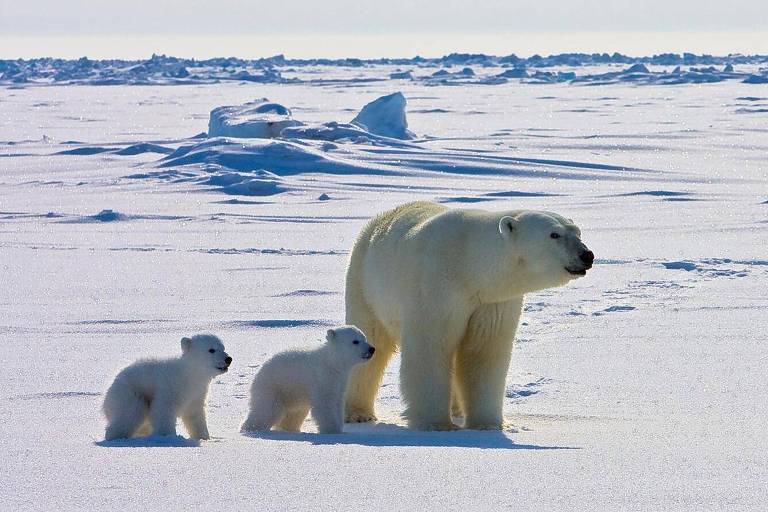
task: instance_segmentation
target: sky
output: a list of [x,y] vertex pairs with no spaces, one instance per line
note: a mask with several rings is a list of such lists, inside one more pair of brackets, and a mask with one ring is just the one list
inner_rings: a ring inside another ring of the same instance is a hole
[[153,52],[200,58],[225,55],[257,57],[282,53],[290,57],[389,57],[436,56],[455,51],[526,55],[575,51],[619,51],[636,55],[668,51],[705,53],[768,53],[768,11],[763,0],[521,0],[409,0],[366,1],[362,0],[217,1],[145,0],[120,1],[98,0],[0,0],[0,58],[44,56],[143,57]]

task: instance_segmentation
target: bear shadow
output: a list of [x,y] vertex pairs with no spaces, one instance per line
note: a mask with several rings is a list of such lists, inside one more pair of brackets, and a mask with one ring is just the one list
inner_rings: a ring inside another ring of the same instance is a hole
[[503,431],[490,431],[460,430],[448,432],[416,431],[397,424],[378,423],[373,425],[353,424],[345,424],[345,432],[341,434],[324,434],[304,432],[269,431],[255,432],[243,432],[244,436],[262,440],[307,442],[313,445],[358,445],[376,447],[442,447],[521,450],[577,450],[581,448],[566,446],[550,446],[516,443]]
[[94,444],[101,447],[122,448],[136,448],[159,447],[177,448],[188,447],[200,447],[200,441],[196,439],[189,439],[179,435],[174,436],[150,436],[126,439],[104,440],[95,442]]

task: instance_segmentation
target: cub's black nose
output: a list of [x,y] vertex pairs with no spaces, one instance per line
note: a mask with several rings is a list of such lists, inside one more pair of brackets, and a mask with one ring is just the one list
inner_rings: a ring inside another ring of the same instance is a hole
[[375,351],[375,348],[373,347],[369,347],[369,351],[368,349],[369,354],[373,355]]
[[580,254],[580,258],[582,262],[586,265],[590,266],[593,264],[594,260],[594,255],[592,251],[588,250]]
[[231,356],[230,358],[229,355],[225,360],[226,364],[231,364],[232,360],[233,360]]

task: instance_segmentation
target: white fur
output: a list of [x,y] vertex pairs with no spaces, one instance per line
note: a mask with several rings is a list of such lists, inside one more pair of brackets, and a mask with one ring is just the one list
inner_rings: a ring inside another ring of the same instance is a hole
[[562,285],[577,277],[565,268],[582,272],[585,267],[578,256],[588,249],[581,243],[579,230],[571,221],[553,213],[523,210],[500,212],[463,209],[451,210],[435,203],[419,202],[406,204],[375,217],[360,234],[351,253],[346,282],[346,321],[363,329],[378,350],[369,364],[354,370],[350,379],[346,407],[347,422],[375,420],[374,402],[386,363],[399,345],[402,352],[401,387],[407,406],[405,415],[412,428],[443,430],[456,428],[451,421],[452,389],[455,410],[464,414],[466,428],[499,429],[503,424],[502,408],[506,375],[525,293]]
[[243,432],[269,430],[274,426],[286,431],[299,431],[310,409],[320,434],[342,433],[344,418],[344,398],[349,374],[353,367],[366,361],[373,352],[364,334],[357,328],[348,325],[327,331],[327,341],[321,347],[310,350],[293,350],[278,354],[265,363],[256,376],[251,387],[250,409],[249,414],[241,428]]
[[177,418],[181,417],[190,437],[198,439],[209,439],[205,410],[205,405],[209,384],[214,377],[227,371],[231,360],[219,338],[208,333],[181,339],[182,353],[180,357],[165,359],[147,359],[138,361],[123,369],[116,377],[106,394],[103,406],[103,411],[107,419],[105,439],[108,440],[153,434],[162,436],[175,435]]

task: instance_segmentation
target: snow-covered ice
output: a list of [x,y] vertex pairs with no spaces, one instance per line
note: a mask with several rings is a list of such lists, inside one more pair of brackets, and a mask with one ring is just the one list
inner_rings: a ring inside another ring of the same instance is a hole
[[365,105],[357,116],[351,122],[374,134],[397,139],[412,139],[416,136],[407,129],[406,108],[406,100],[402,93],[398,92],[377,99]]
[[261,99],[238,106],[224,106],[213,109],[210,114],[207,134],[211,137],[216,136],[223,136],[243,138],[273,138],[278,137],[284,128],[301,125],[303,123],[293,119],[290,109],[276,103],[272,103],[265,99]]
[[753,84],[765,84],[768,80],[768,56],[733,54],[722,56],[668,53],[645,57],[628,56],[617,53],[571,53],[543,56],[536,54],[525,58],[512,54],[501,56],[478,54],[454,53],[440,57],[387,58],[375,59],[289,59],[282,55],[252,60],[231,57],[202,60],[153,55],[149,59],[136,61],[114,60],[92,60],[85,57],[75,60],[45,58],[26,60],[0,60],[0,85],[21,86],[59,84],[120,85],[177,85],[210,84],[225,82],[273,84],[355,85],[387,81],[409,81],[431,86],[502,85],[512,81],[527,83],[589,83],[593,85],[603,85],[616,83],[657,84],[709,83],[730,80]]
[[[0,382],[2,508],[10,510],[218,509],[245,510],[764,510],[768,505],[767,375],[768,185],[765,62],[756,57],[661,56],[632,60],[617,56],[513,58],[456,55],[437,60],[362,62],[200,61],[156,57],[142,63],[82,61],[3,61],[0,94],[0,299],[3,373]],[[345,258],[359,229],[377,212],[413,199],[435,200],[456,207],[548,209],[574,218],[598,260],[588,276],[568,286],[528,296],[507,379],[505,431],[428,433],[407,430],[402,422],[397,359],[388,367],[377,404],[380,424],[347,426],[345,435],[320,436],[309,419],[302,434],[241,435],[238,430],[247,410],[248,386],[261,364],[279,351],[321,340],[328,326],[342,323]],[[213,440],[196,443],[182,437],[105,442],[99,403],[117,370],[139,357],[176,355],[177,339],[203,330],[220,334],[234,360],[231,370],[211,384],[208,421]],[[303,124],[266,138],[204,135],[212,110],[223,105],[243,105],[267,97]],[[407,141],[348,123],[365,105],[400,91],[406,101],[407,128],[419,136]],[[479,82],[506,73],[491,87]]]

